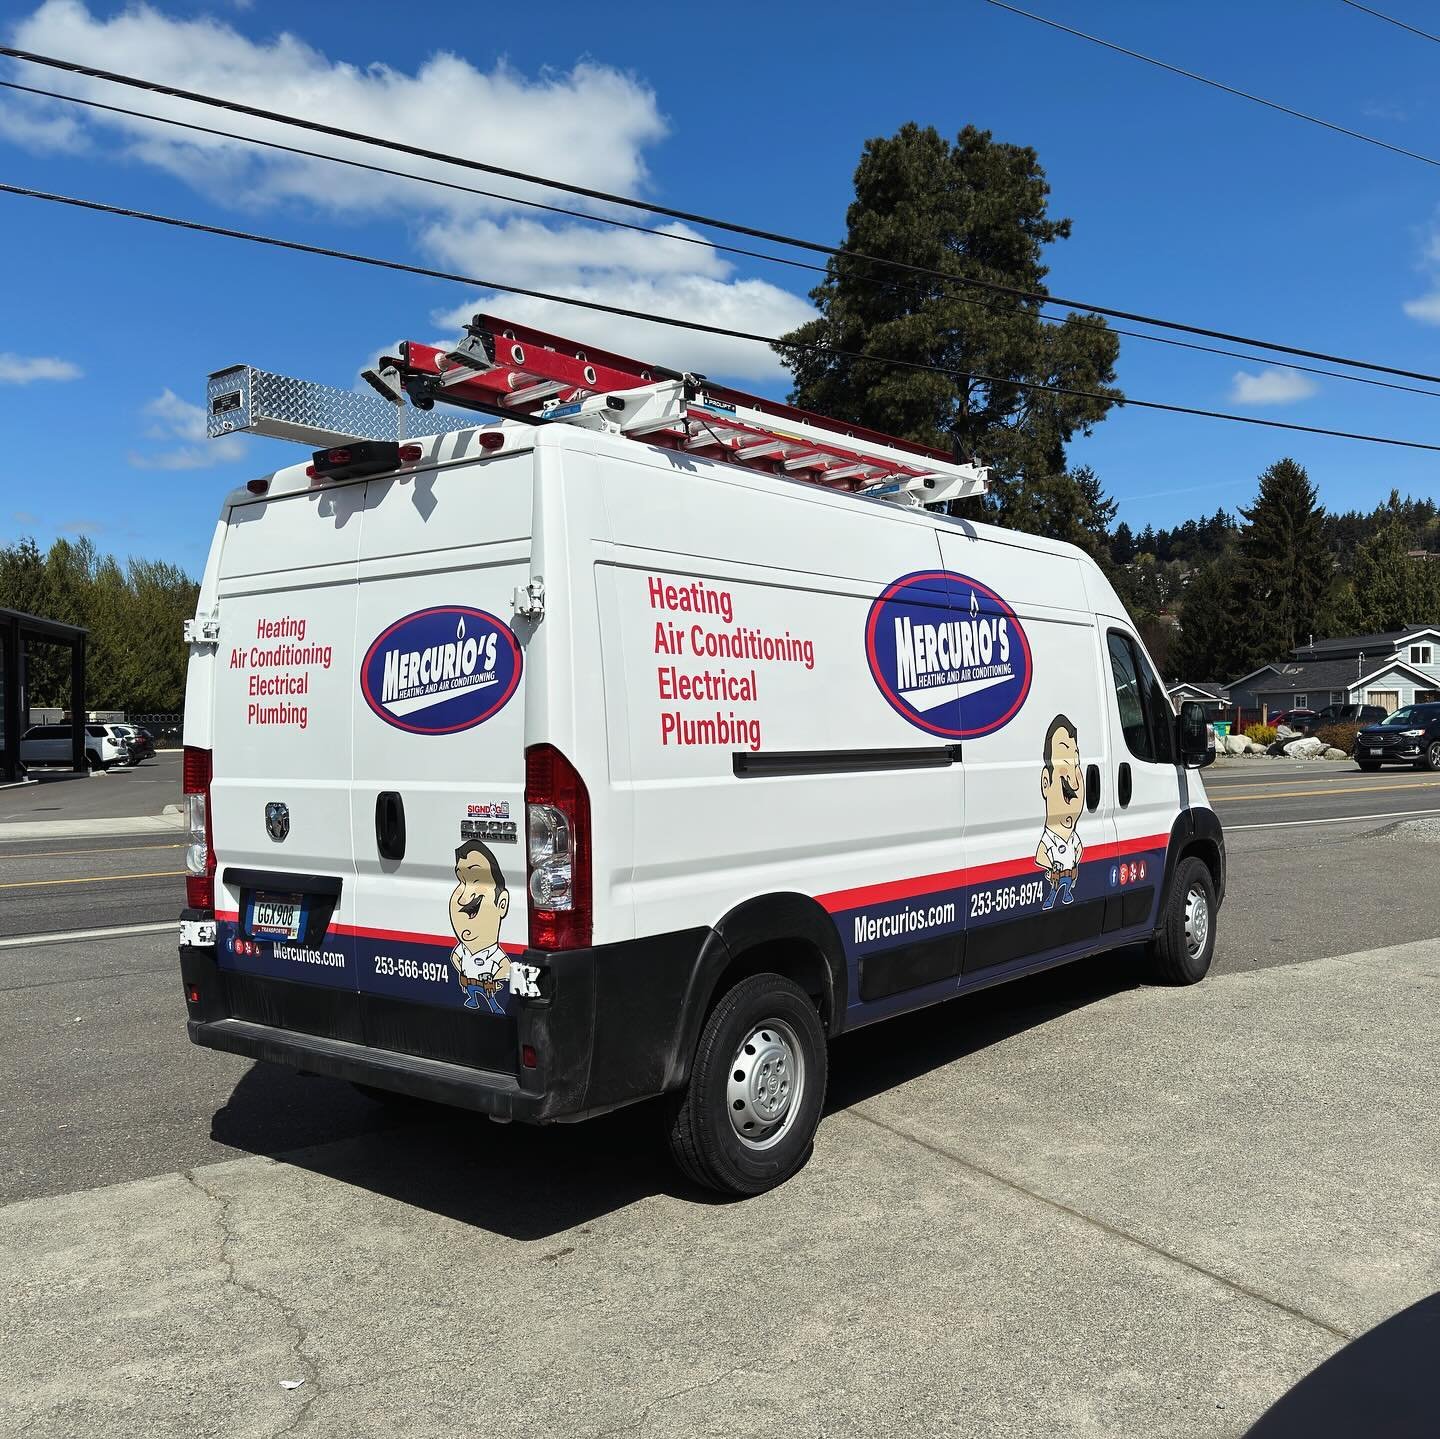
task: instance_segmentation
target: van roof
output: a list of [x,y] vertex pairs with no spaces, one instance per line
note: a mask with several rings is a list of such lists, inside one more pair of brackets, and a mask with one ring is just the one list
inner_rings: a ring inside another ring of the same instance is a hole
[[[683,459],[684,464],[722,467],[728,480],[755,490],[775,490],[822,505],[844,506],[861,505],[892,521],[908,521],[956,531],[988,541],[1081,560],[1099,572],[1091,555],[1066,542],[930,510],[898,506],[877,496],[831,488],[750,467],[691,455],[681,456],[665,446],[648,444],[642,439],[612,435],[568,425],[505,420],[496,423],[408,440],[420,449],[421,457],[394,472],[404,475],[438,468],[483,463],[486,459],[544,448],[607,453],[626,462],[668,467]],[[314,488],[307,461],[284,467],[251,483],[269,482],[263,490],[241,487],[228,496],[231,504],[241,505],[283,495],[307,492]],[[504,436],[504,446],[496,450],[481,448],[481,436]],[[364,482],[358,478],[330,482],[326,489]]]

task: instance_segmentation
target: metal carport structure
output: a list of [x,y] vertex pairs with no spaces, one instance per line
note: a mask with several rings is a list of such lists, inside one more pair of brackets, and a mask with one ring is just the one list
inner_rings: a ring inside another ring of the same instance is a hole
[[74,769],[85,769],[85,629],[14,610],[0,609],[0,782],[13,782],[21,777],[20,740],[28,725],[29,706],[26,691],[25,646],[32,640],[69,646],[71,657],[70,709]]

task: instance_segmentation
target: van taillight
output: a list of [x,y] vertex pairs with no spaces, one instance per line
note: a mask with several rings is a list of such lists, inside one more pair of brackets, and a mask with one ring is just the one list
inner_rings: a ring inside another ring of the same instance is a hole
[[526,780],[528,895],[531,945],[548,950],[589,947],[593,928],[589,801],[585,785],[571,763],[551,745],[537,745],[526,750]]
[[183,787],[188,835],[186,858],[186,902],[188,908],[214,912],[214,880],[216,864],[209,813],[210,788],[212,775],[212,753],[208,750],[185,746],[183,753]]

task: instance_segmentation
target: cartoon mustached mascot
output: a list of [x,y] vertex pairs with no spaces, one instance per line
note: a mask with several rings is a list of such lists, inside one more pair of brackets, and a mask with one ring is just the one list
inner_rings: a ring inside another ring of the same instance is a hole
[[467,840],[456,851],[456,886],[449,903],[451,925],[458,941],[450,957],[465,995],[465,1008],[475,1010],[484,1002],[494,1014],[504,1013],[495,995],[509,980],[510,964],[497,939],[511,900],[501,869],[491,849],[477,840]]
[[1047,889],[1041,906],[1044,911],[1052,910],[1058,901],[1066,906],[1072,903],[1083,847],[1076,826],[1084,805],[1084,788],[1076,727],[1066,715],[1060,713],[1051,721],[1045,737],[1040,788],[1045,807],[1045,826],[1035,853],[1035,864],[1046,872]]

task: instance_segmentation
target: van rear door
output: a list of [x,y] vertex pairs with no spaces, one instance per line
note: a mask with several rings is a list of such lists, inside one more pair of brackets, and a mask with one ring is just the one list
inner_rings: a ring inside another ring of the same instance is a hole
[[526,945],[524,654],[514,621],[514,592],[530,581],[533,457],[529,449],[464,466],[369,481],[360,550],[354,678],[347,697],[355,736],[350,836],[356,867],[356,959],[367,1044],[490,1069],[513,1070],[515,1053],[507,954]]
[[231,1011],[237,1018],[356,1039],[354,1004],[317,1003],[313,990],[296,991],[282,981],[353,993],[356,972],[350,936],[354,899],[350,811],[356,571],[364,504],[364,486],[348,485],[237,504],[231,511],[220,558],[217,593],[220,631],[212,699],[213,772],[211,814],[217,863],[217,963],[228,973]]

